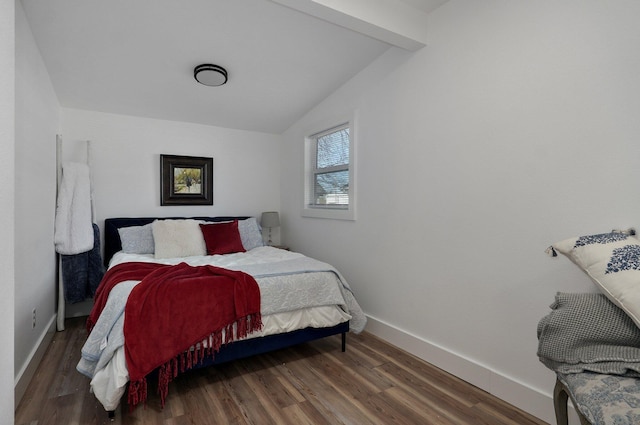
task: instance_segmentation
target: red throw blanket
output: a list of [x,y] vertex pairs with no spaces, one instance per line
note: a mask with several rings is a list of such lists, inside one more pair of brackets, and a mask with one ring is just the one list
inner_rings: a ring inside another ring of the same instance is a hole
[[146,262],[131,262],[117,265],[109,269],[105,274],[99,286],[96,291],[94,298],[94,304],[86,323],[87,331],[91,332],[107,302],[111,290],[119,283],[129,280],[140,281],[150,273],[156,270],[171,267],[170,265],[166,265]]
[[[159,367],[158,391],[164,406],[170,380],[181,372],[201,361],[205,355],[214,355],[223,343],[228,343],[262,328],[260,309],[260,292],[256,281],[246,273],[209,266],[194,267],[182,263],[175,266],[160,268],[150,273],[131,291],[125,309],[124,333],[125,339],[125,353],[130,379],[128,400],[131,408],[146,400],[147,390],[146,375]],[[195,345],[194,351],[188,350]]]

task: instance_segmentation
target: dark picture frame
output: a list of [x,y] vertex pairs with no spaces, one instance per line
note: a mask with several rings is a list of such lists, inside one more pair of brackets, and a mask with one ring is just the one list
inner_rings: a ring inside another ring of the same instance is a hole
[[182,205],[213,205],[213,158],[171,155],[160,154],[161,188],[161,206]]

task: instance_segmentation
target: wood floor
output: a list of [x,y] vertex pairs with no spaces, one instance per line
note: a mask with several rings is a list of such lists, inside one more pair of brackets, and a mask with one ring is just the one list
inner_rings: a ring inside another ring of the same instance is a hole
[[162,424],[171,425],[194,424],[357,424],[518,425],[540,425],[545,423],[430,365],[368,334],[348,335],[346,353],[340,352],[340,336],[331,337],[279,351],[180,375],[170,384],[167,405],[162,409],[151,382],[147,405],[130,412],[126,405],[117,409],[115,422],[109,422],[106,412],[89,391],[89,380],[75,370],[81,347],[85,339],[84,318],[67,320],[65,331],[57,333],[16,411],[15,425],[74,424]]

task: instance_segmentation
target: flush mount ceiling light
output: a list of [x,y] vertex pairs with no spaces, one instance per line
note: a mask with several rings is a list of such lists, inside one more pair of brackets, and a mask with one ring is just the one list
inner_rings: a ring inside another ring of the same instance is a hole
[[195,67],[194,70],[194,78],[200,83],[204,85],[211,86],[219,86],[224,85],[227,81],[227,71],[222,67],[217,65],[209,64],[203,64]]

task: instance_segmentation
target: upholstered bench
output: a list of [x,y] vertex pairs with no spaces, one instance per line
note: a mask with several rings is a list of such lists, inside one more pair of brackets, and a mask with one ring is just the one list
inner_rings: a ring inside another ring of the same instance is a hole
[[554,391],[554,406],[558,425],[568,425],[567,406],[567,401],[569,397],[576,408],[582,425],[640,425],[640,378],[636,378],[587,372],[572,374],[565,374],[557,373],[557,379]]

